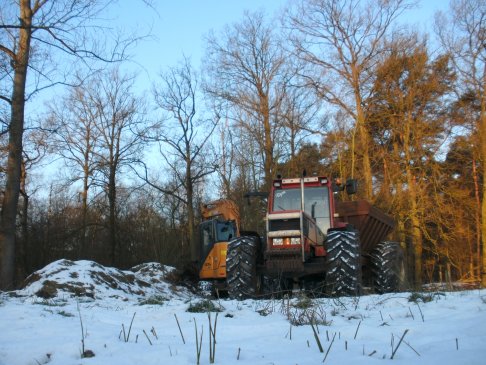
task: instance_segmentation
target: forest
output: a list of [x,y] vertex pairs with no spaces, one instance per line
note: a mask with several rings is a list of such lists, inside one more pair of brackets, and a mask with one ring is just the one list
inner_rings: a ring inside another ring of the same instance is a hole
[[[101,14],[111,5],[109,0],[1,0],[0,19],[0,203],[0,290],[17,288],[28,274],[57,259],[88,259],[123,269],[152,260],[184,269],[191,261],[191,248],[197,236],[201,204],[219,198],[233,199],[239,207],[243,226],[264,233],[265,201],[256,201],[249,205],[243,195],[250,191],[267,191],[275,176],[298,177],[304,171],[333,179],[358,179],[358,198],[368,200],[397,220],[392,239],[405,249],[411,284],[460,281],[486,287],[486,94],[486,3],[482,0],[451,0],[448,11],[435,13],[431,33],[424,34],[399,21],[417,2],[406,0],[299,0],[291,3],[277,16],[260,11],[243,13],[240,20],[207,34],[203,62],[197,69],[190,58],[183,56],[177,64],[162,71],[142,95],[134,88],[138,77],[123,67],[145,35],[112,32]],[[43,104],[37,118],[26,112],[26,105],[55,88],[52,99]],[[140,1],[140,6],[156,6],[150,1]]]

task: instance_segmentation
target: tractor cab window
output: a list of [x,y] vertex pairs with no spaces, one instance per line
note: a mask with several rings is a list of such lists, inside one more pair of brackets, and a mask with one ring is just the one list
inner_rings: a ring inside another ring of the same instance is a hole
[[[304,208],[306,213],[315,219],[317,224],[321,231],[325,233],[330,226],[330,218],[329,195],[328,187],[324,186],[317,187],[306,187],[304,190]],[[301,210],[301,192],[300,188],[294,188],[290,189],[282,189],[274,190],[273,203],[273,211],[275,212],[293,210]]]
[[330,227],[330,217],[329,196],[328,187],[310,187],[305,189],[304,197],[305,207],[305,212],[316,220],[317,225],[324,234]]
[[301,210],[301,193],[300,189],[283,189],[281,190],[275,190],[273,200],[273,211],[280,211],[297,210]]
[[217,221],[216,224],[216,242],[225,242],[229,241],[236,236],[236,226],[234,221]]

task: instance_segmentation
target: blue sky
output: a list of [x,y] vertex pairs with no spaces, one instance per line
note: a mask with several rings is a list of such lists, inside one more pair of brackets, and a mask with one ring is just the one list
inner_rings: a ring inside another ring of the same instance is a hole
[[[166,0],[154,0],[155,10],[145,6],[142,0],[127,0],[118,2],[116,6],[111,8],[112,14],[115,24],[127,30],[139,28],[142,33],[150,29],[153,37],[142,42],[134,51],[135,55],[134,59],[138,66],[133,66],[140,73],[141,83],[145,84],[153,82],[157,77],[158,72],[167,67],[176,65],[182,58],[183,53],[190,58],[197,69],[204,54],[204,38],[210,30],[218,31],[228,24],[240,21],[245,10],[255,11],[263,9],[269,16],[274,15],[287,4],[290,0],[180,0],[176,1]],[[426,30],[432,24],[435,11],[439,9],[445,10],[448,6],[448,1],[440,0],[419,0],[417,9],[408,12],[403,21],[420,30]]]
[[[274,15],[286,5],[288,0],[153,0],[156,11],[144,5],[143,0],[120,0],[109,7],[110,13],[106,15],[113,22],[113,26],[119,27],[129,31],[139,27],[140,33],[146,33],[150,28],[152,37],[142,42],[133,50],[134,62],[129,65],[129,69],[138,73],[137,91],[151,100],[151,85],[158,80],[158,73],[171,66],[175,66],[182,58],[183,54],[191,58],[193,65],[197,70],[204,53],[205,43],[204,38],[211,29],[218,33],[226,25],[240,21],[245,10],[254,11],[263,9],[269,16]],[[420,0],[418,9],[410,12],[404,21],[416,29],[425,30],[432,24],[434,12],[439,9],[444,10],[448,8],[448,1],[440,0]],[[56,92],[53,88],[40,94],[29,106],[32,115],[44,108],[39,107],[45,100],[49,100]]]
[[136,47],[135,61],[144,67],[138,67],[141,79],[154,81],[159,71],[170,66],[174,66],[182,59],[183,55],[189,57],[197,69],[204,54],[204,38],[212,28],[216,31],[220,30],[227,24],[231,24],[240,20],[245,10],[255,11],[261,9],[272,15],[286,4],[287,0],[187,0],[172,1],[168,0],[154,0],[155,11],[145,6],[141,0],[131,0],[129,1],[121,1],[114,10],[120,13],[116,15],[119,24],[129,30],[135,27],[139,28],[141,32],[151,27],[153,37],[144,41]]

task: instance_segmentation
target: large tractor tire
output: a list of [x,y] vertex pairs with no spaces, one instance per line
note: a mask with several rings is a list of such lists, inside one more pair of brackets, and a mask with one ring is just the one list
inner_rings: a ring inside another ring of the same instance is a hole
[[405,267],[403,250],[398,242],[384,241],[377,245],[371,254],[371,266],[374,290],[380,294],[400,291],[404,289],[406,279],[405,276]]
[[361,252],[359,236],[357,230],[333,230],[328,232],[327,241],[327,262],[326,285],[328,294],[335,296],[355,296],[361,294]]
[[228,245],[226,263],[228,294],[231,299],[243,300],[256,297],[258,293],[259,280],[257,273],[258,238],[251,236],[244,236],[233,239]]

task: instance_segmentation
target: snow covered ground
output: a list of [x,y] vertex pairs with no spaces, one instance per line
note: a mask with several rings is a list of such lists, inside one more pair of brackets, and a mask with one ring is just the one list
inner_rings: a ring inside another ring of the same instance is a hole
[[192,312],[210,304],[222,312],[212,312],[210,318],[216,340],[214,358],[214,364],[261,365],[333,364],[486,364],[486,290],[425,293],[403,293],[334,299],[297,297],[290,299],[233,301],[204,299],[171,282],[172,269],[156,264],[148,264],[135,268],[133,272],[105,268],[93,262],[60,260],[32,275],[25,289],[10,293],[0,293],[0,365],[77,364],[121,365],[126,364],[197,364],[196,329],[202,340],[200,364],[210,364],[210,324],[207,312]]

